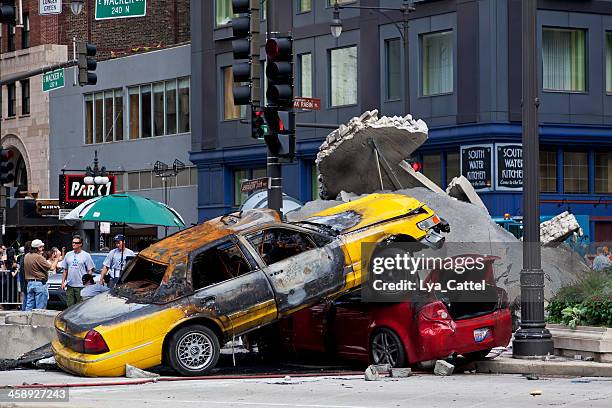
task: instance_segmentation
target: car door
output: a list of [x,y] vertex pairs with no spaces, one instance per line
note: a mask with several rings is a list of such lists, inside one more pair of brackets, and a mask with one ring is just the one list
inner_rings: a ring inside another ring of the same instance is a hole
[[332,333],[335,343],[336,351],[339,356],[347,358],[367,357],[368,351],[368,329],[371,322],[371,316],[370,309],[374,306],[370,303],[365,303],[362,301],[360,291],[356,290],[349,293],[337,299],[334,303],[334,309],[333,318],[331,322],[332,328]]
[[290,314],[292,310],[305,306],[312,305],[325,296],[338,290],[344,285],[344,254],[337,241],[331,240],[319,244],[310,234],[302,230],[284,227],[271,227],[246,236],[246,240],[265,266],[266,274],[276,294],[276,299],[279,316]]
[[238,240],[232,237],[202,248],[191,255],[190,279],[194,293],[191,299],[201,313],[212,315],[223,324],[226,331],[230,331],[236,335],[247,331],[275,320],[277,316],[276,306],[271,286],[264,272],[254,261]]

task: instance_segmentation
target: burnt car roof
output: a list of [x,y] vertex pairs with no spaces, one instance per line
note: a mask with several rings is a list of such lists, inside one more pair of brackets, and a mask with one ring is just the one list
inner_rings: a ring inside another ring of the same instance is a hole
[[247,231],[257,226],[280,223],[281,219],[276,211],[268,209],[254,209],[243,213],[239,212],[224,215],[179,232],[150,246],[139,253],[139,256],[159,263],[172,264],[184,262],[191,252],[208,244],[229,235]]

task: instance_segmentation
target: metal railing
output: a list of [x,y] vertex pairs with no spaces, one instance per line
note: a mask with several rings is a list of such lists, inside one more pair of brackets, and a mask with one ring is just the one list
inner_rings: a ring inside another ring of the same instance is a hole
[[18,275],[13,276],[12,272],[7,270],[0,270],[0,305],[21,305],[19,289]]

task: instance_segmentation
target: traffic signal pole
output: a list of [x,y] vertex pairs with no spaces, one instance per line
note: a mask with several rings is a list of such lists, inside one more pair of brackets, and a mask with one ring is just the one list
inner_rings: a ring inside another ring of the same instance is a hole
[[[268,145],[267,164],[267,174],[269,178],[268,195],[268,208],[273,209],[280,213],[282,206],[282,165],[277,153],[272,150],[270,145]],[[268,0],[266,3],[266,19],[267,39],[274,37],[279,32],[277,0]]]
[[29,78],[34,76],[43,74],[47,72],[53,71],[58,69],[72,67],[78,64],[78,60],[70,60],[65,62],[51,65],[41,68],[34,70],[11,76],[5,79],[0,79],[0,86],[6,85]]

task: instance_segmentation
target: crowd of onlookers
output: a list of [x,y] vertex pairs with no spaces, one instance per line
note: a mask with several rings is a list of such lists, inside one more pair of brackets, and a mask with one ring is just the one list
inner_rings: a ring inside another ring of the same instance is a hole
[[602,247],[597,247],[595,257],[593,258],[592,265],[593,270],[598,271],[602,271],[608,268],[612,268],[612,254],[611,256],[608,246]]
[[56,246],[46,251],[44,242],[39,239],[27,241],[16,255],[13,248],[0,246],[0,271],[3,272],[0,277],[0,293],[5,297],[13,299],[13,303],[21,302],[20,310],[45,309],[49,298],[47,282],[51,273],[62,273],[61,289],[65,291],[67,307],[69,307],[91,297],[109,290],[118,280],[122,271],[125,267],[129,258],[136,254],[125,247],[125,237],[120,234],[114,237],[116,248],[109,252],[103,263],[100,279],[97,283],[94,278],[95,265],[90,254],[82,249],[84,240],[78,235],[74,235],[71,240],[72,250],[67,253],[65,247],[60,250]]

